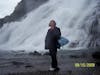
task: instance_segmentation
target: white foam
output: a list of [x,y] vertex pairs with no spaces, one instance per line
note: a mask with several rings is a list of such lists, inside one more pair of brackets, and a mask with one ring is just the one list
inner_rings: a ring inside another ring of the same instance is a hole
[[[53,19],[57,22],[57,26],[61,28],[62,36],[66,37],[67,38],[71,41],[77,40],[82,41],[86,39],[87,37],[87,33],[83,30],[78,27],[81,25],[83,25],[82,22],[85,18],[87,16],[92,12],[94,7],[95,7],[95,1],[93,0],[89,1],[91,0],[51,0],[46,3],[40,6],[40,7],[28,14],[26,18],[19,22],[14,22],[7,24],[4,25],[0,31],[0,49],[7,50],[26,50],[26,51],[30,50],[34,51],[35,50],[39,51],[44,50],[44,42],[46,33],[47,33],[49,21],[52,19]],[[87,4],[87,2],[90,2],[90,4]]]

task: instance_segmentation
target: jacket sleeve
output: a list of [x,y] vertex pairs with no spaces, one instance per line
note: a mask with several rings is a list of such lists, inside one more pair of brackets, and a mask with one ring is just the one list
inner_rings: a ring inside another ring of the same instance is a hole
[[61,33],[60,28],[57,28],[57,36],[56,34],[57,42],[57,47],[59,50],[61,46],[58,41],[60,39],[61,35]]
[[61,32],[59,27],[57,30],[57,39],[60,39],[61,35]]
[[45,49],[48,49],[48,35],[49,29],[48,31],[45,38]]

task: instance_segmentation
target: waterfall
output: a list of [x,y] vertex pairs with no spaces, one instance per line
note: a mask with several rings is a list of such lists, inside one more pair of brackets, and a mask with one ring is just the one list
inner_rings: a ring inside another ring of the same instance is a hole
[[[84,47],[85,49],[86,45],[85,44],[83,45],[81,44],[85,41],[86,42],[88,42],[87,38],[88,36],[88,34],[83,27],[85,26],[85,27],[89,28],[90,26],[84,24],[86,17],[87,17],[95,10],[93,10],[96,5],[96,1],[94,0],[49,0],[48,2],[42,5],[36,9],[26,15],[26,18],[18,22],[13,22],[4,24],[2,28],[0,30],[0,49],[5,50],[28,50],[26,51],[33,50],[38,50],[36,51],[44,50],[44,42],[47,31],[49,27],[48,28],[49,21],[53,19],[57,22],[57,26],[60,27],[62,35],[63,36],[69,39],[70,43],[76,40],[80,42],[79,43],[77,47]],[[67,48],[68,46],[68,45],[64,47]]]

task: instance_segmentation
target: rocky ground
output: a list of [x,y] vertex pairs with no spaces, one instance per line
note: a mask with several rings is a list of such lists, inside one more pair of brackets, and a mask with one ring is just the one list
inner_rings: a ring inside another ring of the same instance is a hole
[[[86,49],[84,50],[62,50],[58,51],[58,59],[60,70],[59,72],[49,72],[48,70],[50,66],[50,60],[51,62],[48,52],[44,53],[41,53],[43,54],[36,52],[38,51],[30,52],[25,52],[24,50],[16,52],[17,51],[4,52],[6,51],[0,51],[0,75],[100,75],[100,59],[94,59],[93,57],[96,57],[94,53],[94,56],[92,57],[93,53],[97,52],[96,54],[98,55],[98,51],[99,53],[100,51],[99,49]],[[87,67],[82,66],[82,63],[95,63],[95,67]],[[81,63],[81,66],[79,67],[75,67],[75,63]]]

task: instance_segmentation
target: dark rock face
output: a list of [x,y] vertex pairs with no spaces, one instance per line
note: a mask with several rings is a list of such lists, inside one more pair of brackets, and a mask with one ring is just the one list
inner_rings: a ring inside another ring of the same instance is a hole
[[3,19],[0,19],[0,29],[4,23]]
[[93,13],[92,11],[84,20],[83,22],[84,26],[83,24],[81,28],[82,29],[86,32],[88,36],[84,42],[82,43],[82,47],[84,45],[90,48],[91,46],[93,48],[100,47],[100,0],[96,0],[97,4],[95,8],[93,9]]
[[37,8],[42,4],[48,1],[49,0],[23,0],[19,3],[18,4],[15,8],[14,12],[9,16],[7,16],[4,18],[0,19],[0,29],[4,23],[15,21],[19,21],[20,20],[24,17],[25,17],[26,14],[31,11],[35,9],[36,8]]
[[92,15],[93,17],[93,21],[92,21],[90,29],[89,28],[90,41],[88,46],[91,47],[100,47],[100,1],[98,1],[98,4],[95,8],[95,10]]

